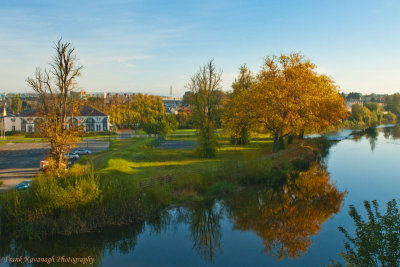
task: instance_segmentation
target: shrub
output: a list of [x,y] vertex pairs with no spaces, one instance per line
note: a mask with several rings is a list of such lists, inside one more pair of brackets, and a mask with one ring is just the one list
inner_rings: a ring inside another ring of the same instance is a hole
[[146,210],[147,213],[151,213],[155,211],[157,211],[163,208],[164,208],[171,203],[172,197],[171,190],[170,186],[166,185],[162,185],[158,183],[156,183],[156,184],[152,186],[145,191],[144,198],[144,203]]
[[206,194],[210,196],[219,196],[224,195],[233,191],[234,187],[234,185],[230,183],[224,182],[218,182],[214,184],[207,190]]
[[176,178],[174,180],[174,189],[177,193],[189,195],[187,194],[194,194],[202,191],[204,188],[202,177],[199,173],[195,173],[183,172],[184,173],[180,173],[176,174]]
[[80,216],[80,210],[84,208],[99,202],[101,198],[101,191],[99,187],[99,179],[92,169],[87,172],[79,175],[71,174],[67,174],[62,177],[39,175],[32,183],[30,188],[25,191],[20,191],[12,190],[2,195],[1,202],[2,209],[1,216],[2,226],[3,230],[14,232],[18,237],[29,238],[35,238],[50,234],[61,233],[65,233],[63,229],[58,223],[59,218],[66,214],[70,221],[71,225],[81,223],[80,220],[72,220],[71,218]]

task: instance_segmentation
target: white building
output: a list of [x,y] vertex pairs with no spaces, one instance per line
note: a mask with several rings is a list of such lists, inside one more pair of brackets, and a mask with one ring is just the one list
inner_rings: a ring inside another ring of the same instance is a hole
[[[82,106],[79,111],[79,115],[73,118],[74,122],[84,126],[84,132],[102,132],[109,131],[110,127],[110,119],[108,115],[96,109],[89,106]],[[2,117],[0,121],[2,125],[0,127],[3,127],[3,119],[4,123],[5,132],[13,131],[16,132],[24,132],[31,133],[35,132],[35,127],[38,123],[42,119],[39,114],[39,110],[28,110],[30,111],[25,111],[18,115],[8,115]]]

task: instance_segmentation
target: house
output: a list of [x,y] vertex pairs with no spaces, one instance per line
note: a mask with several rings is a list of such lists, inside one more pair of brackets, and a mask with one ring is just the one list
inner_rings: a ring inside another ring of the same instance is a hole
[[[84,126],[84,132],[104,132],[109,131],[110,127],[110,116],[92,107],[88,106],[82,106],[79,111],[79,114],[72,119],[79,124]],[[35,128],[42,119],[39,113],[39,110],[29,110],[25,111],[18,115],[9,115],[3,116],[5,132],[14,131],[31,133],[35,132]],[[72,118],[68,118],[69,121]]]
[[350,111],[352,110],[352,106],[356,104],[363,105],[363,102],[361,100],[351,99],[347,101],[346,100],[346,104],[345,102],[347,110]]

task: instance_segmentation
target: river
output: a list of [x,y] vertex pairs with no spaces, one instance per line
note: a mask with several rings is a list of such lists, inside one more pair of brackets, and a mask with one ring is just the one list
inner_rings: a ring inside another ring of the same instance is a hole
[[361,214],[365,215],[363,200],[378,200],[382,212],[388,200],[399,197],[400,179],[400,126],[388,128],[381,128],[367,135],[342,140],[333,144],[324,160],[325,166],[316,165],[293,181],[278,190],[273,190],[260,186],[247,188],[222,199],[214,199],[184,207],[174,208],[164,212],[159,218],[140,224],[103,229],[97,232],[71,237],[59,237],[42,241],[30,241],[18,242],[7,240],[1,240],[0,253],[3,257],[1,266],[7,266],[4,256],[25,256],[31,259],[64,256],[74,258],[93,257],[95,266],[320,266],[327,265],[330,259],[342,261],[338,254],[344,250],[343,244],[344,236],[338,230],[338,226],[342,226],[351,233],[354,229],[353,222],[348,214],[349,205],[354,205]]

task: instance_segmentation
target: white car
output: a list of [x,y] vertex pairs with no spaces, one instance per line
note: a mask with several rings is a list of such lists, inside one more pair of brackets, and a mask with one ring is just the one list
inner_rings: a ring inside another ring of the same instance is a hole
[[87,149],[78,149],[73,152],[73,153],[81,155],[89,154],[93,153],[89,150]]
[[79,157],[79,155],[78,154],[73,152],[68,152],[70,153],[65,154],[65,158],[70,159],[78,159]]

